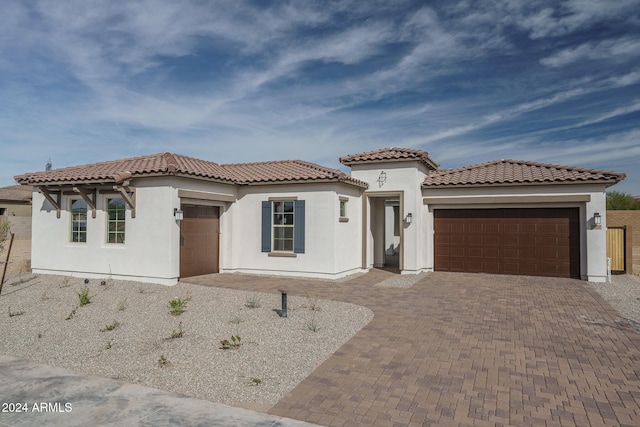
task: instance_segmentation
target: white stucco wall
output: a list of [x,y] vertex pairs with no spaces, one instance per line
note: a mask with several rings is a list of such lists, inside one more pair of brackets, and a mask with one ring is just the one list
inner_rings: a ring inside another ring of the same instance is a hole
[[174,284],[178,278],[173,255],[171,234],[166,231],[178,227],[173,219],[172,198],[172,188],[166,187],[146,186],[142,183],[136,183],[136,218],[131,218],[131,209],[127,207],[125,223],[125,244],[106,244],[107,215],[105,206],[108,198],[118,198],[118,194],[98,194],[96,203],[97,211],[94,219],[89,208],[87,223],[87,238],[85,243],[70,243],[70,200],[79,196],[62,196],[61,213],[60,218],[56,218],[56,212],[41,194],[34,192],[33,204],[32,268],[35,273],[72,275],[87,278],[118,278],[166,284]]
[[[239,191],[239,198],[233,207],[233,224],[231,228],[232,249],[230,256],[221,267],[225,272],[246,272],[260,274],[272,274],[327,278],[337,278],[360,270],[361,256],[360,230],[361,226],[361,213],[359,191],[356,187],[333,183],[309,183],[305,184],[291,184],[261,185],[241,187]],[[305,252],[291,257],[271,256],[266,252],[261,252],[261,203],[278,197],[285,198],[295,197],[305,201]],[[349,222],[339,222],[339,196],[349,197],[347,208]]]
[[[426,225],[422,231],[422,240],[425,244],[424,258],[422,262],[424,271],[432,271],[434,266],[433,225],[433,209],[446,209],[493,208],[554,208],[575,207],[579,208],[580,216],[580,266],[582,279],[597,282],[606,281],[606,227],[595,228],[592,224],[594,213],[599,212],[603,218],[602,224],[606,224],[606,198],[604,185],[588,184],[580,184],[558,185],[549,185],[471,187],[427,188],[423,190],[423,196],[432,199],[442,198],[444,202],[424,205],[422,209],[422,220]],[[512,200],[508,203],[482,203],[473,199],[486,196],[505,197],[516,197],[539,196],[548,200],[542,202],[520,202]],[[591,197],[589,202],[567,202],[562,199],[575,195],[582,195]],[[469,199],[467,204],[446,204],[446,198],[460,197]]]

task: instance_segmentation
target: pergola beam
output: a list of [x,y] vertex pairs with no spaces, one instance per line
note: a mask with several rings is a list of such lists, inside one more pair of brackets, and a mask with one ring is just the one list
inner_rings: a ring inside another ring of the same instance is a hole
[[125,181],[122,185],[117,185],[113,186],[113,189],[120,194],[131,209],[131,217],[135,219],[135,188],[129,187],[129,181]]
[[87,189],[82,187],[78,187],[74,186],[73,189],[74,192],[78,193],[91,209],[92,211],[92,218],[96,218],[96,190],[95,188],[91,190],[87,191]]
[[[44,187],[38,187],[38,190],[56,210],[56,215],[59,219],[61,215],[60,211],[61,211],[60,205],[61,197],[61,191],[50,191]],[[56,196],[56,200],[51,196]]]

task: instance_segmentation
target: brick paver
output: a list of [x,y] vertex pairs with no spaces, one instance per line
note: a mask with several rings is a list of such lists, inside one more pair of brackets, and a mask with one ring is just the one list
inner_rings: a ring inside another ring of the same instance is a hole
[[188,282],[275,293],[279,287],[286,286],[290,294],[303,296],[309,291],[322,298],[346,301],[373,309],[374,319],[337,351],[268,412],[277,415],[330,426],[374,425],[389,426],[435,425],[456,426],[640,426],[640,336],[586,283],[578,280],[477,274],[432,273],[408,289],[376,287],[376,283],[388,278],[393,273],[376,270],[342,283],[298,279],[266,278],[244,275],[215,275],[192,278]]

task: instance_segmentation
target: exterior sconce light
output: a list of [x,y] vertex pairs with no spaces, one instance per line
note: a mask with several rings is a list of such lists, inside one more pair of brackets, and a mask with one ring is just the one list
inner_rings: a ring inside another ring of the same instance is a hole
[[598,212],[594,213],[594,221],[595,225],[601,225],[601,216]]
[[176,221],[182,221],[184,218],[184,212],[176,208],[174,208],[174,216]]
[[411,224],[412,222],[412,213],[408,213],[405,218],[405,223],[407,224]]
[[383,171],[381,171],[377,180],[379,187],[381,187],[386,183],[387,177],[385,172]]

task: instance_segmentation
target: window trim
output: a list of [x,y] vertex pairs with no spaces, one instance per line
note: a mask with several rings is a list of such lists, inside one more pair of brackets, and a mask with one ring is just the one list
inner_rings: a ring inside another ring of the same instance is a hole
[[[271,206],[271,253],[280,254],[294,254],[295,238],[295,199],[285,200],[282,199],[278,200],[270,200]],[[275,221],[277,212],[276,211],[276,203],[283,203],[283,210],[280,214],[285,218],[285,215],[291,215],[291,224],[276,224]],[[291,238],[282,237],[276,238],[276,228],[281,229],[291,229]],[[283,246],[285,241],[291,241],[291,249],[274,249],[276,246],[276,239],[283,241]],[[285,204],[287,203],[291,203],[291,212],[287,214]]]
[[[261,253],[272,254],[268,256],[284,256],[295,257],[299,254],[305,254],[306,215],[305,200],[300,200],[296,197],[288,197],[269,197],[261,202]],[[273,241],[274,231],[274,213],[273,202],[293,202],[293,251],[273,250],[274,240]]]

